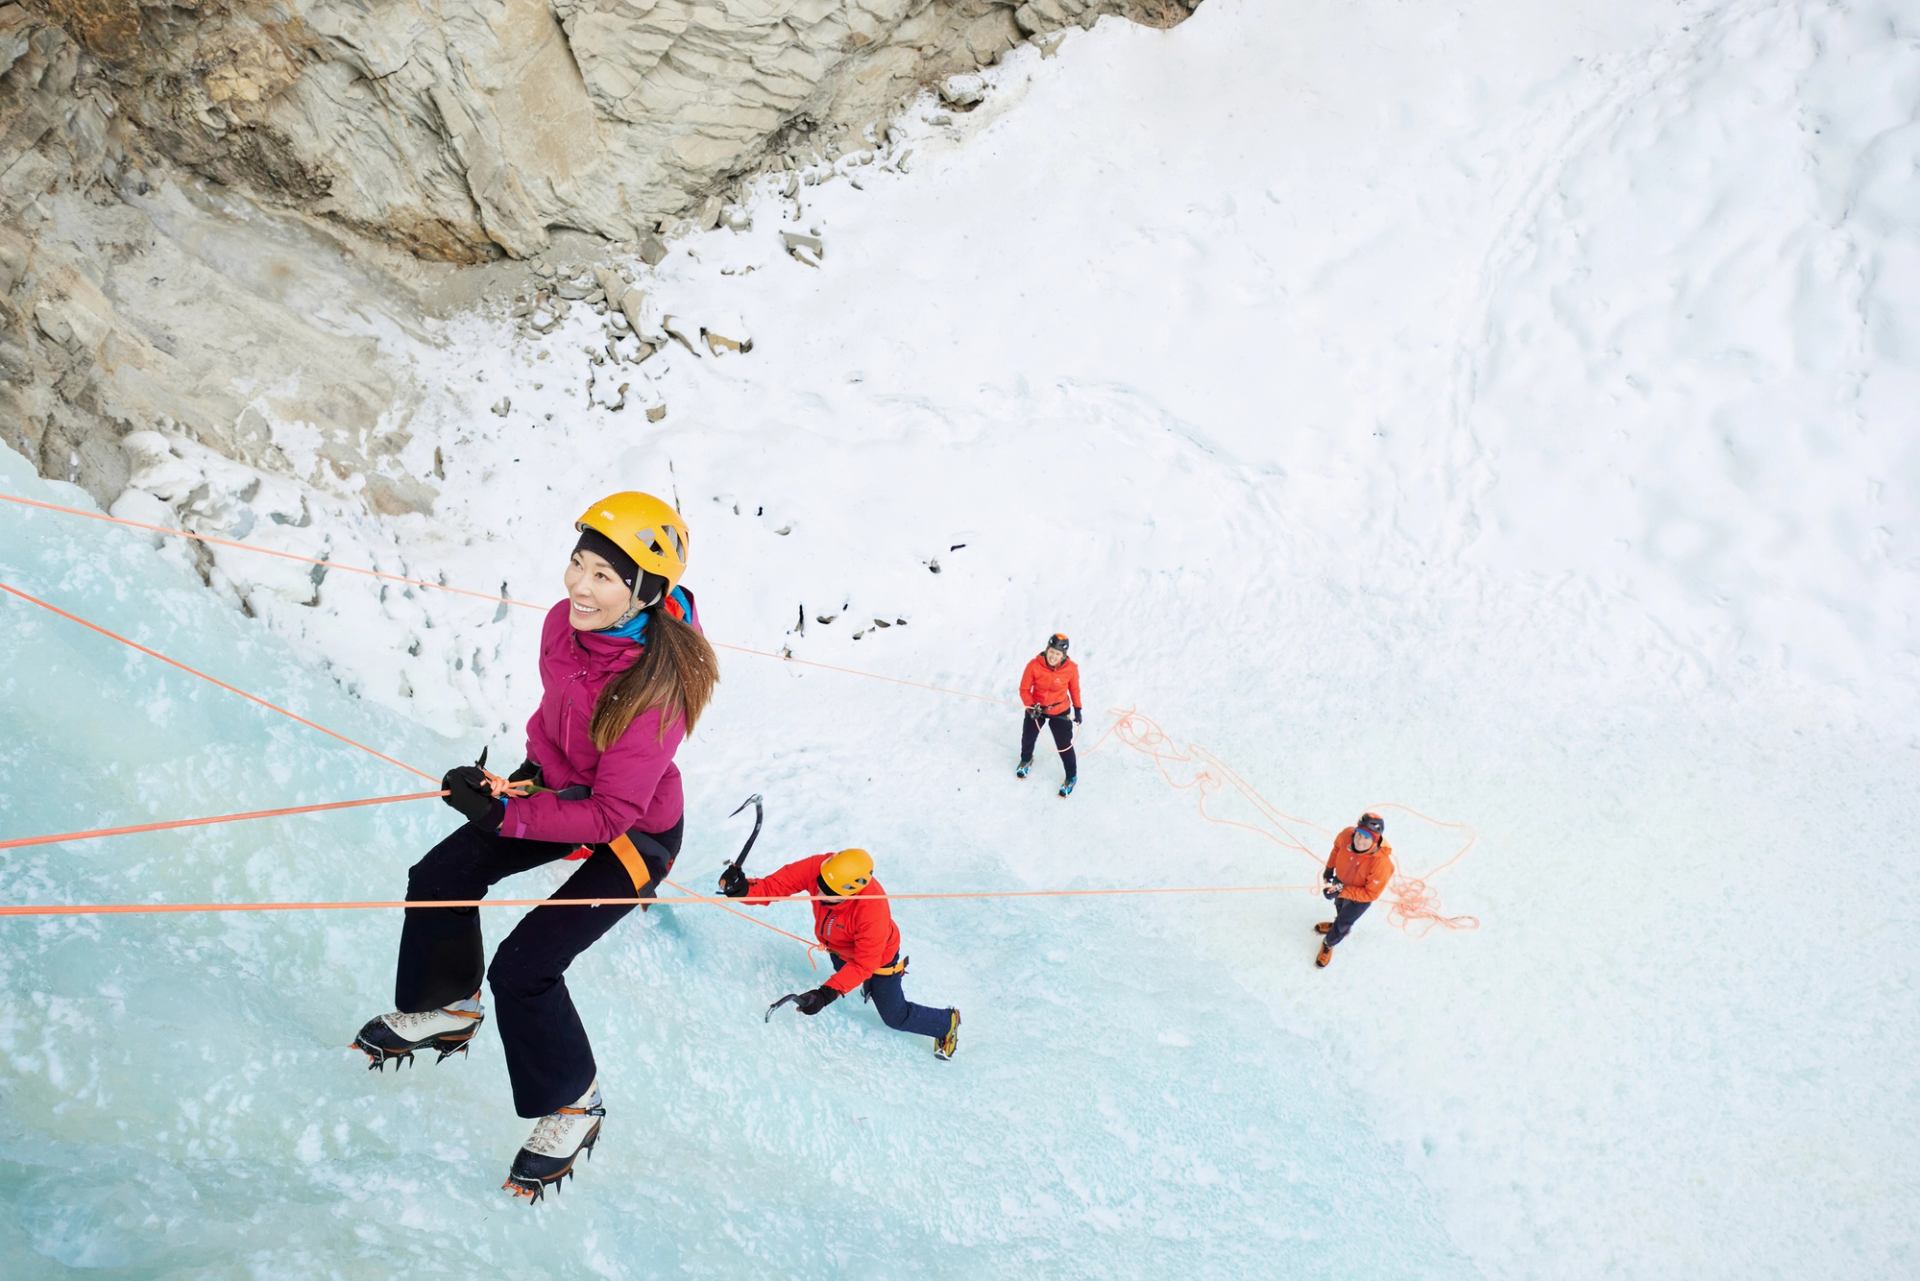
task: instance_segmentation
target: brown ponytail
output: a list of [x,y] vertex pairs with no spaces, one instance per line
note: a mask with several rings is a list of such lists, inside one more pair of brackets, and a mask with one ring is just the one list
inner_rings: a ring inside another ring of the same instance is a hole
[[589,730],[594,747],[606,752],[640,713],[657,708],[661,711],[660,736],[663,740],[668,727],[679,725],[689,733],[710,701],[719,677],[716,653],[699,631],[657,607],[650,609],[643,653],[637,662],[604,689],[597,701]]

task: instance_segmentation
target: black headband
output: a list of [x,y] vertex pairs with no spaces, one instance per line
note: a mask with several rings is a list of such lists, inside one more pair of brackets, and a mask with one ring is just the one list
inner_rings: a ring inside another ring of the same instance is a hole
[[633,588],[640,574],[639,567],[632,557],[606,536],[590,527],[582,530],[574,552],[589,551],[605,560],[628,587]]

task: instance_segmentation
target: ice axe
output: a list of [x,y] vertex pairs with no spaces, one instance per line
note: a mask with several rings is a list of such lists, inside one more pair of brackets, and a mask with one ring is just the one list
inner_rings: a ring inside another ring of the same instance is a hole
[[724,867],[721,876],[721,882],[724,886],[730,871],[737,872],[741,870],[745,860],[760,832],[764,818],[764,811],[761,794],[756,793],[749,796],[729,817],[738,816],[749,804],[755,808],[755,820],[752,830],[737,857]]
[[763,1023],[770,1023],[772,1013],[783,1005],[798,1001],[800,994],[790,993],[781,997],[769,1006],[763,1019]]

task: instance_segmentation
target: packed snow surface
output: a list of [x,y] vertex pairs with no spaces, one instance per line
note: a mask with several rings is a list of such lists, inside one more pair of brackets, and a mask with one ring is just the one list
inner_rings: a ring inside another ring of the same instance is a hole
[[[751,330],[750,353],[673,342],[644,366],[588,365],[601,323],[582,309],[542,340],[489,313],[462,317],[413,357],[446,391],[413,425],[413,461],[444,474],[437,515],[379,523],[151,432],[117,513],[544,605],[556,598],[573,518],[599,493],[635,486],[675,497],[693,526],[692,586],[724,659],[719,700],[684,748],[689,835],[674,879],[704,891],[747,830],[727,813],[751,790],[769,806],[752,867],[859,843],[894,892],[1222,885],[1302,887],[1249,895],[898,902],[914,999],[965,1010],[960,1055],[944,1065],[857,1002],[762,1023],[766,1003],[819,981],[799,945],[702,905],[633,916],[572,969],[609,1105],[605,1138],[575,1184],[531,1213],[496,1190],[522,1137],[490,1029],[467,1060],[369,1076],[345,1042],[391,998],[393,912],[0,919],[0,1276],[1585,1277],[1895,1277],[1920,1273],[1916,975],[1920,557],[1920,25],[1904,3],[1209,4],[1171,33],[1110,22],[997,68],[971,114],[919,103],[880,148],[756,195],[749,228],[692,235],[636,280],[683,332]],[[538,612],[222,548],[197,555],[174,541],[13,506],[0,511],[0,579],[435,775],[485,746],[510,765],[534,699]],[[418,777],[8,596],[0,838],[423,790]],[[0,852],[4,903],[386,899],[457,818],[427,801]],[[1453,926],[1376,907],[1323,972],[1312,967],[1320,854],[1366,806]],[[1016,782],[1015,677],[1052,630],[1070,633],[1089,699],[1079,791],[1060,801],[1051,760]],[[0,491],[84,503],[0,454]],[[298,465],[314,433],[279,422],[275,440]],[[610,379],[667,415],[608,409]],[[500,888],[536,897],[564,873],[543,868]],[[785,252],[783,230],[820,237],[818,263]],[[764,918],[804,932],[798,902]]]

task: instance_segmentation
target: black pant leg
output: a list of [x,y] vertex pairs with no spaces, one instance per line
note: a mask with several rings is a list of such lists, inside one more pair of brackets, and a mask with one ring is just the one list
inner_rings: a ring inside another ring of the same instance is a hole
[[1354,924],[1366,911],[1372,905],[1370,901],[1363,901],[1341,898],[1336,901],[1336,917],[1333,927],[1326,937],[1326,946],[1332,947],[1344,939]]
[[1049,725],[1057,748],[1060,754],[1065,778],[1077,778],[1077,759],[1073,743],[1073,726],[1070,715],[1064,714],[1049,718]]
[[1023,713],[1022,724],[1020,760],[1031,760],[1038,736],[1038,722],[1033,715]]
[[[531,1119],[575,1102],[594,1079],[597,1069],[590,1042],[563,977],[571,962],[632,911],[632,905],[580,905],[567,901],[637,897],[625,867],[609,848],[600,846],[547,901],[524,917],[499,946],[487,974],[518,1114]],[[680,847],[683,824],[677,824],[667,834],[632,834],[644,854],[657,844],[669,865]]]
[[[479,989],[485,966],[480,917],[477,908],[406,908],[395,978],[395,1006],[404,1013],[429,1010],[471,997]],[[411,901],[458,900],[483,898],[491,885],[507,876],[560,858],[573,847],[567,844],[512,839],[473,824],[463,824],[410,868],[406,898]]]

